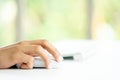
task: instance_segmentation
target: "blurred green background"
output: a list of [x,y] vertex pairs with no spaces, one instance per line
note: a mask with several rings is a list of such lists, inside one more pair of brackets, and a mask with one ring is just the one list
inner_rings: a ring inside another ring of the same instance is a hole
[[[42,39],[46,39],[55,42],[62,40],[77,39],[83,39],[88,40],[86,39],[101,40],[119,40],[120,38],[120,19],[120,6],[119,4],[120,0],[0,0],[0,45],[5,45],[21,40],[25,40]],[[17,39],[19,33],[24,37]],[[18,28],[18,27],[22,27],[23,28]],[[20,30],[17,29],[22,29]]]

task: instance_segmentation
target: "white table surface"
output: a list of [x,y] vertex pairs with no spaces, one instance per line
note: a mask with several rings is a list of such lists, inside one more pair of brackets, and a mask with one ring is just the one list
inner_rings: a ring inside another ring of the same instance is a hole
[[54,69],[36,69],[28,70],[12,69],[8,69],[0,70],[0,80],[120,80],[120,42],[110,43],[112,42],[104,43],[102,41],[102,45],[101,42],[96,49],[98,49],[95,51],[97,51],[95,55],[91,56],[90,58],[86,60],[81,62],[73,61],[63,61],[59,67],[60,68]]

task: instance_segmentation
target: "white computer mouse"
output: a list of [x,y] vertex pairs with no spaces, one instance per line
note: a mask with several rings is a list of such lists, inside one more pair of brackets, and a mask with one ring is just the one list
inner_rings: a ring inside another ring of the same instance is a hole
[[[40,58],[39,57],[35,57],[34,60],[33,68],[46,68],[44,61]],[[52,59],[51,58],[51,62],[50,65],[51,63],[51,68],[58,68],[59,67],[59,63]]]
[[[40,68],[46,68],[45,63],[40,57],[36,57],[34,58],[33,69]],[[51,63],[51,68],[54,69],[59,67],[59,63],[57,62],[53,59],[51,59],[50,63],[51,61],[50,65]],[[21,64],[17,64],[17,66],[16,64],[17,68],[20,68]]]

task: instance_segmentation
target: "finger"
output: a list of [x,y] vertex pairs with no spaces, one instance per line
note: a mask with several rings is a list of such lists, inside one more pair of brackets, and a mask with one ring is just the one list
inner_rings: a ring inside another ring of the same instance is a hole
[[33,57],[23,53],[22,52],[19,58],[20,58],[19,61],[20,59],[19,63],[21,63],[21,66],[19,66],[23,69],[32,69],[33,68],[33,64],[34,58]]
[[34,41],[29,41],[30,44],[35,45],[40,45],[45,49],[51,54],[52,54],[55,59],[55,60],[59,62],[63,60],[63,59],[59,51],[50,43],[46,40],[32,40]]
[[51,54],[52,54],[56,61],[61,62],[63,59],[60,53],[57,49],[58,48],[55,48],[52,44],[47,41],[46,41],[42,43],[41,42],[41,46],[45,49]]
[[35,45],[30,45],[32,46],[28,45],[27,46],[23,46],[23,52],[26,54],[33,56],[37,56],[42,58],[45,63],[46,67],[47,68],[51,68],[50,62],[50,58],[49,57],[45,51],[41,46]]
[[49,68],[47,69],[51,68],[50,59],[50,58],[42,47],[40,45],[39,47],[37,46],[36,52],[38,56],[42,58],[45,63],[46,68]]

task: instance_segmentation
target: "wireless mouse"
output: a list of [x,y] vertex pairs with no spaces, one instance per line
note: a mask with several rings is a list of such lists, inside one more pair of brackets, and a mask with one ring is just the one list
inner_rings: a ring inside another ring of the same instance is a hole
[[[46,68],[45,63],[40,57],[36,57],[34,58],[33,69],[40,68]],[[50,63],[51,61],[50,65],[51,63],[51,68],[54,69],[59,67],[59,63],[57,62],[53,59],[51,59]],[[17,64],[17,66],[16,64],[17,68],[20,68],[21,64]]]
[[[34,61],[33,68],[46,68],[46,67],[44,62],[41,58],[38,57],[34,58]],[[51,68],[58,68],[59,67],[59,63],[52,59],[51,60]]]

